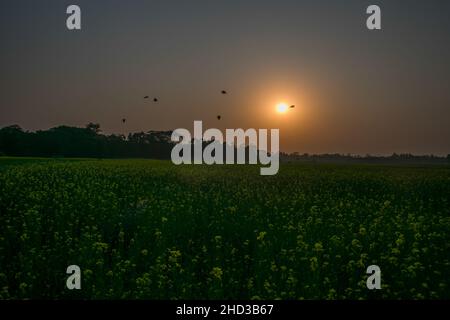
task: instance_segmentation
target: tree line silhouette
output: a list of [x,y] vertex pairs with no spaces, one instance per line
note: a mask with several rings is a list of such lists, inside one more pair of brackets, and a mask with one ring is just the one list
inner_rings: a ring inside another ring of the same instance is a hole
[[423,164],[441,164],[450,163],[450,153],[446,157],[438,156],[432,154],[428,155],[415,155],[408,153],[402,153],[400,154],[394,153],[388,156],[377,156],[368,154],[364,155],[342,154],[337,153],[331,154],[310,154],[306,153],[302,154],[296,152],[292,153],[280,153],[280,160],[286,162],[308,162],[317,163],[319,162],[324,163],[328,162],[333,163],[359,163],[400,163]]
[[[170,159],[172,149],[174,144],[171,140],[172,131],[152,131],[131,133],[127,136],[120,134],[107,135],[102,133],[99,123],[89,123],[84,128],[65,126],[59,126],[47,130],[31,131],[25,131],[18,125],[8,126],[0,129],[0,156],[56,157],[93,158],[137,158]],[[314,154],[286,153],[280,152],[280,160],[284,162],[376,162],[442,163],[450,162],[450,154],[445,157],[430,155],[394,154],[387,156],[328,154]],[[212,142],[203,142],[204,146]],[[246,148],[246,155],[248,159],[248,148]]]
[[169,159],[173,145],[170,143],[171,131],[155,131],[131,133],[127,136],[114,134],[108,135],[101,133],[100,124],[90,123],[84,128],[65,126],[60,126],[46,130],[33,132],[25,131],[17,125],[8,126],[0,129],[0,155],[13,156],[54,157],[112,158],[142,158]]

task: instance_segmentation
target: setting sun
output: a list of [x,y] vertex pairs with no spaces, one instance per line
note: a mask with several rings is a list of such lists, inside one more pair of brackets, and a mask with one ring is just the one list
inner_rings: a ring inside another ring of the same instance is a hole
[[276,107],[277,112],[280,113],[285,113],[287,112],[289,107],[288,106],[286,103],[278,103]]

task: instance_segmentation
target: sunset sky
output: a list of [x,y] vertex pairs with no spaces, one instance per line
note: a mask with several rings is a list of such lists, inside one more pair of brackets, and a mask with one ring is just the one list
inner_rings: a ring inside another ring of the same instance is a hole
[[[46,129],[59,125],[83,126],[89,122],[99,122],[105,133],[124,133],[153,130],[192,129],[194,120],[203,120],[204,128],[280,128],[280,149],[287,152],[375,154],[408,153],[442,155],[450,153],[450,0],[409,1],[320,0],[200,0],[122,1],[1,0],[0,5],[1,60],[0,65],[0,127],[17,123],[26,130]],[[82,31],[69,31],[66,27],[66,6],[77,3],[82,9]],[[382,31],[369,31],[366,27],[366,7],[376,3],[382,8]],[[279,102],[297,106],[282,115],[275,110]],[[142,99],[146,95],[160,98],[158,103]]]

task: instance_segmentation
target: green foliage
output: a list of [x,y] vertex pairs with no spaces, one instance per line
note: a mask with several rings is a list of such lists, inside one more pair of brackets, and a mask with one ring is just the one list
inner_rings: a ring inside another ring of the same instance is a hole
[[[405,299],[449,299],[450,257],[450,169],[446,167],[429,167],[345,166],[284,164],[277,176],[265,177],[259,175],[259,166],[174,166],[170,162],[141,160],[66,161],[28,162],[13,166],[8,158],[8,165],[0,169],[0,299],[27,298],[149,299],[241,298],[252,299],[367,299],[376,298]],[[378,264],[382,271],[382,290],[370,291],[366,288],[366,267],[372,264]],[[68,290],[65,286],[67,265],[78,264],[82,271],[82,290]]]

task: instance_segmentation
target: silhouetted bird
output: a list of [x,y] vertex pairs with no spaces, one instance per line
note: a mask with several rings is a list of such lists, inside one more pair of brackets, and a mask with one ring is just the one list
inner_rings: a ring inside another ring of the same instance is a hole
[[154,98],[153,100],[154,102],[158,102],[158,98]]
[[223,90],[220,92],[223,94],[227,94],[227,91]]
[[150,97],[148,96],[144,96],[144,99],[148,99]]
[[219,114],[217,117],[218,120],[221,120],[221,116]]
[[291,105],[290,108],[295,108],[295,105]]
[[124,119],[123,117],[122,122],[125,123],[126,121],[125,117]]

